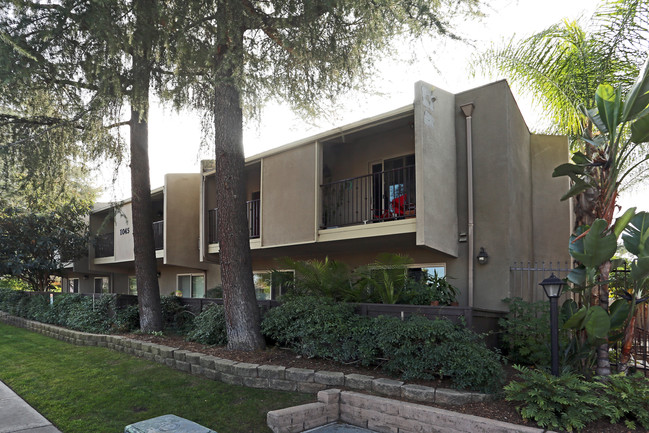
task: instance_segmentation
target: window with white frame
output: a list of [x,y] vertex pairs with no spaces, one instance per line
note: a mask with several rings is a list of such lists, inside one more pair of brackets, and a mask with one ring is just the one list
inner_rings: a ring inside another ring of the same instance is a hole
[[110,282],[109,277],[95,277],[94,280],[94,293],[110,293]]
[[446,276],[445,264],[418,264],[414,265],[408,265],[408,276],[413,279],[420,281],[428,277],[428,276],[432,277],[436,276],[440,278]]
[[71,293],[79,293],[79,285],[80,283],[78,278],[70,278],[68,281],[68,292]]
[[256,295],[257,300],[275,300],[286,293],[288,289],[293,283],[295,278],[295,274],[293,270],[284,270],[280,271],[261,271],[253,273],[253,279]]
[[183,297],[202,298],[206,297],[205,296],[205,275],[201,273],[202,274],[177,274],[177,290],[181,291]]

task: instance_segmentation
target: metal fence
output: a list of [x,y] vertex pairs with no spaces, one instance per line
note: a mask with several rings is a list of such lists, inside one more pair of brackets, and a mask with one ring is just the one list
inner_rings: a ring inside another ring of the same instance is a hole
[[510,297],[519,297],[526,301],[533,302],[546,299],[543,290],[539,285],[541,281],[553,274],[559,278],[564,278],[572,268],[570,262],[566,261],[551,261],[547,262],[543,261],[539,262],[535,261],[519,262],[514,262],[510,269]]
[[[538,284],[553,273],[560,278],[564,278],[572,268],[571,263],[558,261],[550,262],[522,262],[516,262],[510,267],[511,283],[511,297],[520,297],[528,302],[543,301],[548,300]],[[632,369],[643,372],[645,376],[649,376],[649,307],[645,302],[636,306],[636,323],[634,333],[630,364]],[[628,276],[630,270],[626,262],[620,267],[612,269],[609,278],[609,290],[628,287],[630,283]],[[612,369],[615,370],[616,366],[615,362],[620,354],[622,343],[619,342],[610,348],[613,353],[612,360]],[[577,294],[572,294],[572,296],[579,305],[582,301]],[[564,294],[562,298],[568,298],[571,294]]]

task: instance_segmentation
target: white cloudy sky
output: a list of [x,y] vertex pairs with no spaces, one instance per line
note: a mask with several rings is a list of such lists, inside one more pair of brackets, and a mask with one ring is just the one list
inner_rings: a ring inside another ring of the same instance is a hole
[[[442,42],[437,38],[417,42],[412,48],[379,63],[373,82],[377,93],[342,95],[337,105],[341,108],[322,118],[306,122],[296,117],[284,106],[277,104],[267,106],[258,123],[248,125],[244,131],[244,148],[247,156],[309,136],[313,134],[410,104],[414,96],[414,83],[420,79],[454,93],[478,86],[502,77],[469,76],[469,64],[471,55],[494,42],[507,40],[514,36],[522,37],[543,29],[562,20],[590,16],[599,2],[598,0],[486,0],[488,16],[480,21],[464,22],[457,26],[458,33],[474,41],[473,46],[448,41]],[[210,149],[199,150],[201,133],[198,116],[188,113],[176,113],[162,107],[154,107],[151,113],[149,129],[150,143],[151,184],[153,188],[163,185],[164,173],[198,172],[200,159],[212,157]],[[105,186],[101,201],[119,200],[129,196],[130,183],[128,169],[122,167],[116,185],[111,185],[110,176],[98,177],[97,183]],[[522,112],[531,130],[539,123],[537,112],[531,102],[517,95],[513,89]],[[649,194],[641,192],[632,196],[623,197],[624,204],[642,202],[647,209],[649,203]],[[418,54],[415,63],[408,63],[413,50]],[[104,172],[111,172],[110,168],[104,166]]]

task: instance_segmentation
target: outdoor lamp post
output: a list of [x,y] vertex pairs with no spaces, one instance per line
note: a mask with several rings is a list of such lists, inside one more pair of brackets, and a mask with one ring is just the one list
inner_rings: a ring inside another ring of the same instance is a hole
[[562,288],[566,283],[562,280],[558,278],[552,273],[551,276],[543,280],[539,285],[541,285],[550,301],[550,313],[551,335],[551,373],[555,376],[559,376],[559,361],[558,357],[559,353],[558,336],[558,299],[561,294]]

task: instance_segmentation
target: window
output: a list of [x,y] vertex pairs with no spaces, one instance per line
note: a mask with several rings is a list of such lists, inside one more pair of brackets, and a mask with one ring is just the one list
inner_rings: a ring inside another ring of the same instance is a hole
[[418,281],[419,281],[429,276],[433,277],[435,274],[439,277],[443,277],[446,275],[445,270],[445,265],[434,264],[436,265],[413,265],[409,266],[408,271],[408,276]]
[[205,298],[205,278],[204,274],[179,274],[177,277],[177,289],[181,291],[183,297],[201,298]]
[[94,293],[110,293],[110,282],[108,277],[98,277],[94,278]]
[[290,271],[257,272],[253,273],[253,281],[255,286],[256,296],[258,300],[277,300],[281,295],[285,294],[288,289],[294,282],[294,271],[290,270]]
[[79,293],[79,279],[77,278],[72,278],[68,280],[68,292],[71,293]]
[[137,295],[137,281],[135,276],[130,276],[128,279],[128,294],[131,295]]

